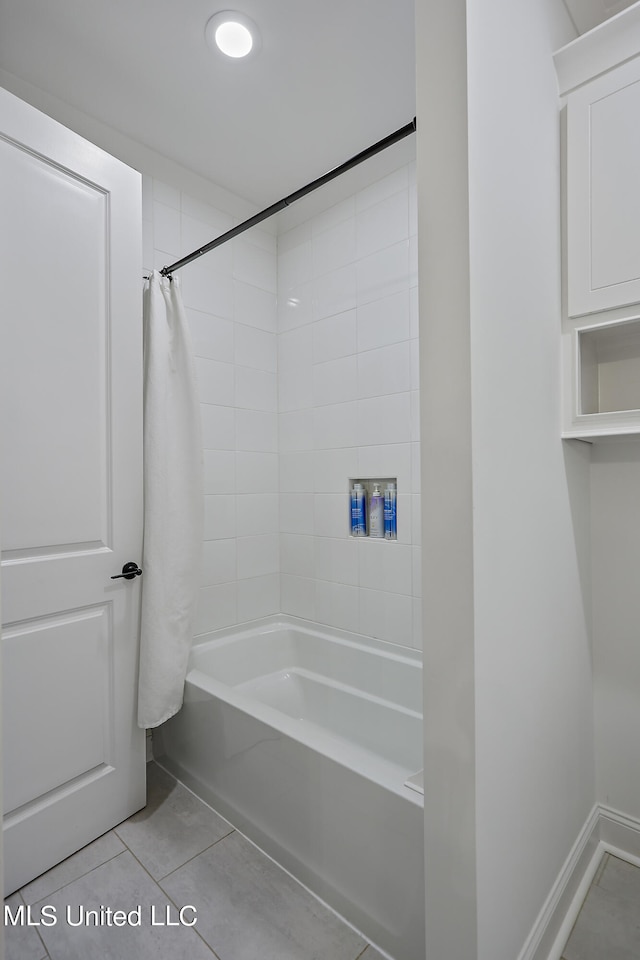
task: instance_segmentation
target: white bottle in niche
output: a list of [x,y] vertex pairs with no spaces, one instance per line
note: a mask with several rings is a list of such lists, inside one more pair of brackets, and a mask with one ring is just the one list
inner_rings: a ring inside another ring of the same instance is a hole
[[384,538],[385,534],[384,523],[384,496],[380,489],[380,483],[375,482],[373,486],[373,491],[370,498],[369,509],[369,536],[373,538]]
[[384,495],[384,535],[387,540],[397,540],[397,516],[396,512],[397,496],[395,483],[388,483]]

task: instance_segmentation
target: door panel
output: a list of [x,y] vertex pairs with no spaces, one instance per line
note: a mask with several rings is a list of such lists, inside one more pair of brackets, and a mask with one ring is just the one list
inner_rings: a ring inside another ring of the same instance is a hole
[[140,582],[110,579],[128,560],[140,560],[142,544],[141,190],[139,174],[0,89],[0,278],[3,307],[0,317],[0,533],[2,545],[4,821],[5,893],[11,892],[139,809],[145,802],[145,739],[136,724],[136,705]]

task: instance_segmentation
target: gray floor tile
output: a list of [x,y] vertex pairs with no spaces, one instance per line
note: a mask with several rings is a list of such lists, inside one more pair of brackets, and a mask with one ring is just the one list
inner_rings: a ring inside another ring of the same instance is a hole
[[30,883],[21,888],[20,892],[27,903],[34,903],[41,900],[67,884],[75,880],[116,856],[125,850],[125,846],[112,830],[86,846]]
[[[43,960],[46,956],[46,950],[35,926],[29,926],[25,923],[19,923],[15,926],[5,923],[4,934],[5,960]],[[20,919],[17,908],[21,905],[25,907],[24,902],[18,893],[15,893],[4,901],[6,906],[10,907],[13,917]],[[37,915],[33,914],[32,920],[37,920]]]
[[609,854],[604,870],[598,880],[598,885],[613,896],[634,901],[640,912],[640,868]]
[[591,888],[563,953],[564,960],[637,960],[640,955],[640,911],[637,903],[630,899],[615,896],[596,884]]
[[[163,893],[128,850],[119,855],[63,888],[44,901],[56,908],[58,920],[57,925],[41,929],[41,934],[51,960],[159,960],[212,960],[211,952],[192,928],[185,926],[151,926],[151,906],[155,907],[157,919],[165,918],[168,901]],[[113,910],[133,911],[140,905],[140,925],[75,925],[81,916],[81,908],[85,911],[109,907]],[[173,908],[172,919],[177,919],[177,911]]]
[[192,903],[198,907],[198,932],[223,960],[354,960],[360,956],[366,943],[320,902],[238,833],[234,832],[159,883],[176,903]]
[[159,879],[183,864],[232,831],[233,827],[155,764],[150,762],[147,767],[147,806],[116,828],[116,832],[154,878]]

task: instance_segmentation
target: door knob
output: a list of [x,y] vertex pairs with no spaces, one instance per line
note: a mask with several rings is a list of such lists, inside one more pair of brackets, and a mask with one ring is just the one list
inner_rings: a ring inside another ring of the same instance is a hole
[[142,569],[138,567],[137,562],[126,562],[122,568],[122,573],[111,577],[113,579],[123,578],[129,580],[131,580],[142,574]]

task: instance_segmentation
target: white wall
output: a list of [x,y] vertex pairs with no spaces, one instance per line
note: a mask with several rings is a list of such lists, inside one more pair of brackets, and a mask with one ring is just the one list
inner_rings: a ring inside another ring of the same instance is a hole
[[[435,14],[432,5],[418,1],[418,180],[420,243],[423,487],[430,492],[423,505],[425,621],[425,764],[434,781],[425,797],[427,946],[434,956],[510,960],[517,957],[595,801],[591,651],[589,633],[589,451],[581,444],[564,446],[560,439],[560,175],[559,104],[551,52],[573,35],[561,2],[490,0],[480,5],[454,1]],[[439,373],[439,364],[447,367],[449,383]]]
[[640,641],[640,443],[630,440],[594,444],[591,457],[593,620],[595,727],[597,793],[598,801],[640,820]]
[[[410,646],[420,646],[419,448],[415,164],[411,162],[278,237],[278,357],[282,611],[308,619]],[[349,478],[398,478],[398,542],[351,537],[349,522]]]
[[[203,425],[205,500],[205,517],[201,584],[196,625],[198,634],[280,611],[278,516],[276,287],[276,238],[270,234],[255,228],[178,272],[193,342]],[[171,263],[232,227],[238,221],[210,205],[156,179],[143,178],[144,266],[147,271]]]
[[481,6],[470,4],[468,26],[470,218],[475,615],[477,880],[478,884],[478,957],[484,960],[514,960],[594,804],[593,717],[588,583],[585,574],[588,543],[588,447],[578,444],[564,446],[560,439],[560,171],[558,95],[551,51],[573,36],[560,2],[489,0]]

